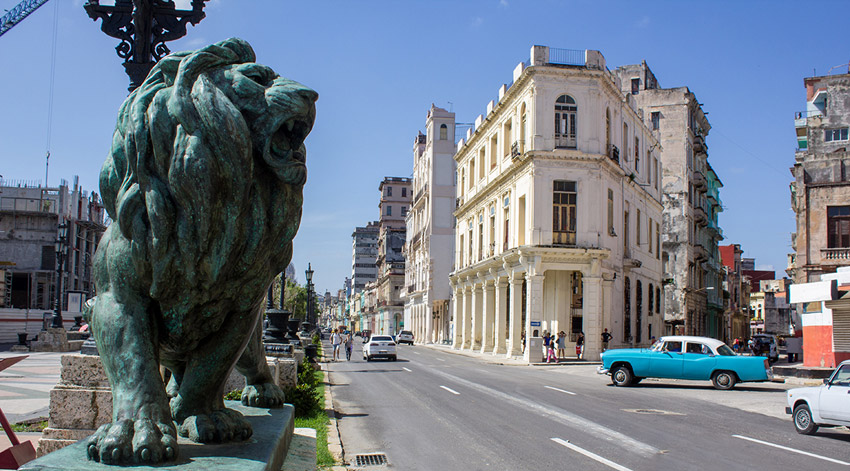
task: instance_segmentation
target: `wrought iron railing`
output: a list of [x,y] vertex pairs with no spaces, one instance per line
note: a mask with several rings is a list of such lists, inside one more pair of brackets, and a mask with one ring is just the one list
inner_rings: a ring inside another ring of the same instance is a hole
[[583,66],[586,64],[586,57],[585,50],[578,50],[554,48],[549,47],[549,63],[552,64],[568,65]]

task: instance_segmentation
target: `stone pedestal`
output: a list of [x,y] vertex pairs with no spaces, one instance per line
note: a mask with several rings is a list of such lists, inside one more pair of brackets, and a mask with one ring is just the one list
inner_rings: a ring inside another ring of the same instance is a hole
[[247,407],[236,401],[226,401],[226,406],[242,413],[251,424],[253,429],[253,436],[247,441],[213,445],[198,444],[182,438],[178,439],[179,449],[179,456],[177,461],[171,464],[153,468],[149,466],[134,466],[120,467],[106,465],[88,460],[84,441],[74,444],[49,455],[37,459],[26,464],[18,469],[29,471],[114,471],[118,469],[123,471],[156,469],[161,470],[188,471],[192,470],[255,471],[277,471],[281,469],[293,437],[294,425],[294,407],[286,404],[283,409],[267,409]]
[[31,342],[30,350],[34,352],[59,352],[78,351],[83,343],[82,340],[69,340],[67,331],[63,328],[49,328],[41,331],[38,335],[38,340]]
[[68,354],[62,356],[61,362],[60,381],[50,392],[49,415],[48,426],[44,431],[37,448],[37,456],[42,456],[69,445],[93,433],[100,425],[111,422],[112,412],[112,399],[110,386],[99,357],[79,354]]
[[[279,357],[267,357],[267,362],[277,385],[284,390],[297,386],[297,364],[295,358]],[[236,390],[241,390],[245,387],[246,383],[245,377],[239,373],[234,368],[225,385],[224,391],[228,392]]]

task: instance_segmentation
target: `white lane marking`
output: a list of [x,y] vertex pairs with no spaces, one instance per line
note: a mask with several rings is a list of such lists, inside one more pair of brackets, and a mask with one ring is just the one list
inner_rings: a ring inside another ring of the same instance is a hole
[[549,386],[545,386],[545,388],[553,390],[567,394],[572,395],[576,395],[576,393],[553,387]]
[[631,471],[630,469],[613,462],[605,458],[588,451],[560,438],[551,438],[551,440],[557,443],[584,455],[599,462],[619,471]]
[[402,367],[402,369],[408,372],[411,372],[411,370],[405,367]]
[[448,373],[439,369],[431,369],[431,373],[451,380],[451,381],[512,404],[517,407],[523,408],[531,411],[546,419],[557,420],[570,423],[576,428],[609,444],[623,447],[633,452],[647,457],[660,453],[659,449],[628,436],[622,433],[594,422],[586,418],[552,406],[537,404],[527,398],[517,397],[508,394],[479,384]]
[[445,359],[437,358],[438,362],[439,361],[445,362],[446,361]]
[[460,393],[449,388],[441,385],[440,388],[441,388],[451,393],[456,395],[460,395]]
[[418,352],[410,352],[417,355],[420,355],[420,353]]
[[850,462],[846,462],[818,455],[808,452],[772,443],[748,437],[739,435],[732,435],[733,437],[777,448],[796,453],[831,462],[847,466],[850,466]]

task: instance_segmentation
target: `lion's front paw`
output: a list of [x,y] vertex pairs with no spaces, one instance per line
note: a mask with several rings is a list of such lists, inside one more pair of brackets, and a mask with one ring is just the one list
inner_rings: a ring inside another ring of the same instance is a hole
[[179,434],[199,443],[218,443],[236,440],[247,440],[253,433],[252,427],[242,414],[234,410],[225,408],[206,414],[188,416],[178,428]]
[[176,437],[176,431],[173,424],[156,423],[149,419],[140,419],[122,419],[115,423],[102,425],[87,441],[87,454],[89,459],[109,464],[127,464],[132,463],[153,464],[176,459],[178,449]]
[[241,400],[243,405],[254,407],[275,408],[279,408],[283,406],[285,398],[284,392],[276,385],[272,383],[261,383],[246,386],[243,391]]

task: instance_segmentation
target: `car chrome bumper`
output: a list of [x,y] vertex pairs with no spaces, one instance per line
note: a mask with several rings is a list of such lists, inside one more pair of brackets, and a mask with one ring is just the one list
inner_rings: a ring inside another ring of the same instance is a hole
[[609,374],[609,370],[605,368],[602,366],[598,366],[596,370],[597,374],[604,375]]

